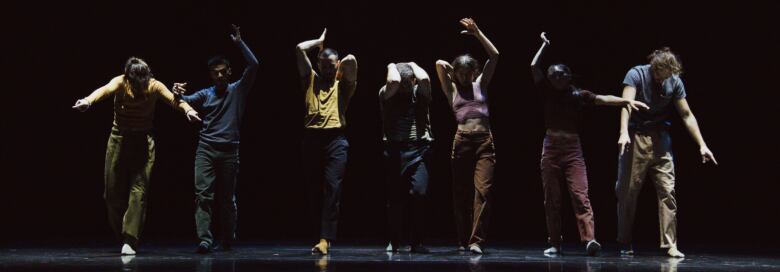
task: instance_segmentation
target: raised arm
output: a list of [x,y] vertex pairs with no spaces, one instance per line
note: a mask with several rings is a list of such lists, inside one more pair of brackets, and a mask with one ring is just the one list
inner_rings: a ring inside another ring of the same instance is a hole
[[437,60],[436,65],[437,76],[438,76],[441,86],[441,88],[444,93],[449,105],[452,106],[453,98],[453,92],[455,91],[455,87],[453,85],[453,68],[447,61],[441,60]]
[[[629,107],[624,107],[621,109],[620,122],[620,128],[618,144],[619,146],[619,155],[623,156],[623,153],[627,150],[630,143],[631,143],[630,136],[628,130],[628,122],[632,109]],[[636,88],[632,86],[625,86],[622,94],[622,98],[628,100],[634,100],[636,96]]]
[[337,68],[337,76],[340,85],[339,89],[346,94],[348,99],[351,98],[354,93],[356,88],[357,78],[357,69],[358,69],[356,57],[350,53],[340,61]]
[[241,50],[243,56],[247,64],[244,70],[241,78],[239,82],[240,86],[241,86],[240,90],[250,90],[255,80],[259,63],[257,59],[253,53],[241,38],[240,29],[237,25],[232,25],[234,32],[235,33],[230,35],[232,40]]
[[689,106],[685,98],[681,98],[679,99],[675,99],[674,102],[675,107],[680,115],[687,129],[696,142],[699,146],[702,159],[702,163],[707,163],[705,162],[711,161],[717,165],[717,162],[713,154],[709,149],[704,141],[699,128],[698,123]]
[[428,73],[414,62],[409,63],[413,71],[418,85],[418,94],[424,97],[430,102],[432,98],[431,91],[431,86],[430,79]]
[[537,52],[534,57],[530,65],[531,67],[534,83],[538,84],[540,82],[544,79],[544,73],[542,69],[537,66],[539,60],[542,54],[545,47],[550,45],[550,41],[546,37],[546,32],[541,32],[540,36],[542,40],[542,44]]
[[385,87],[381,89],[379,95],[381,99],[387,99],[395,95],[399,87],[401,79],[400,74],[398,71],[395,63],[390,63],[387,67],[387,74]]
[[482,73],[479,77],[479,81],[483,90],[486,90],[494,74],[497,63],[499,57],[499,53],[497,49],[478,27],[475,21],[470,18],[465,18],[460,20],[460,24],[467,28],[460,33],[475,36],[485,49],[489,57],[484,66]]
[[306,88],[310,77],[313,71],[313,67],[307,55],[308,51],[314,48],[318,48],[322,50],[327,29],[325,29],[319,38],[302,42],[297,45],[296,48],[297,65],[300,77],[302,82],[304,82],[304,89]]

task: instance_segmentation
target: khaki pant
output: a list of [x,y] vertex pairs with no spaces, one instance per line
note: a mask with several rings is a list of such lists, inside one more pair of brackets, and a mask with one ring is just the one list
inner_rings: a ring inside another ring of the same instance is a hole
[[660,247],[665,248],[674,247],[677,241],[676,224],[676,217],[677,207],[674,188],[675,178],[673,159],[671,148],[671,139],[667,131],[662,131],[637,132],[633,134],[632,141],[626,153],[619,159],[618,180],[616,186],[616,191],[618,202],[618,233],[617,242],[625,244],[632,243],[632,231],[636,208],[637,198],[646,177],[650,178],[654,183],[656,189],[660,226]]
[[120,132],[117,128],[113,128],[107,144],[104,175],[105,187],[104,196],[107,206],[109,223],[116,234],[133,247],[137,247],[144,222],[147,203],[146,196],[150,182],[150,175],[155,159],[155,146],[153,138],[149,132]]

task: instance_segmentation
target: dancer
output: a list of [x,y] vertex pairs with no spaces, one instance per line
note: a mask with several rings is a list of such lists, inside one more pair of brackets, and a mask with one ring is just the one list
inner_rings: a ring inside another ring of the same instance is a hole
[[200,122],[197,112],[185,102],[180,100],[159,81],[154,79],[150,67],[141,59],[132,57],[126,62],[123,75],[116,76],[107,84],[99,88],[84,98],[77,100],[73,108],[83,112],[92,105],[114,95],[114,115],[113,126],[107,144],[104,175],[105,187],[104,196],[107,206],[109,223],[114,231],[124,243],[121,249],[122,255],[135,255],[145,219],[145,213],[147,205],[147,193],[150,183],[150,175],[155,159],[155,144],[152,133],[154,113],[156,101],[160,99],[184,113],[190,122]]
[[[489,58],[480,72],[479,62],[468,54],[459,56],[451,64],[443,60],[437,60],[436,65],[437,73],[444,93],[455,115],[458,125],[457,131],[454,138],[451,162],[453,177],[453,197],[459,250],[463,251],[468,250],[475,254],[482,254],[485,241],[491,198],[490,192],[493,181],[496,160],[489,118],[487,89],[494,74],[499,55],[498,51],[479,28],[472,18],[464,18],[459,22],[465,29],[460,33],[476,37],[488,53]],[[469,196],[473,188],[474,194]]]
[[[390,242],[386,249],[389,252],[397,252],[403,240],[403,230],[406,222],[411,232],[409,240],[411,253],[429,253],[428,249],[423,246],[425,206],[431,160],[431,143],[433,139],[431,134],[429,114],[429,105],[431,101],[431,84],[428,74],[414,62],[387,65],[387,82],[379,91],[380,105],[382,114],[385,151],[385,159],[388,181],[388,215]],[[411,210],[410,220],[404,220],[404,214],[407,207]]]
[[676,216],[677,206],[674,189],[675,175],[669,128],[673,107],[677,110],[687,129],[698,145],[703,163],[710,161],[717,164],[714,156],[707,146],[702,136],[696,119],[690,109],[686,99],[686,91],[682,80],[679,76],[682,71],[682,66],[676,55],[667,47],[655,51],[648,56],[649,64],[636,66],[630,69],[624,79],[623,98],[641,101],[650,106],[647,112],[634,112],[629,108],[625,108],[621,111],[620,122],[618,179],[616,185],[616,191],[618,202],[618,231],[617,240],[620,245],[619,254],[624,255],[633,255],[632,240],[632,231],[638,194],[646,176],[653,180],[656,188],[659,212],[660,234],[660,247],[668,249],[667,254],[672,257],[685,257],[677,248]]
[[[240,127],[247,97],[251,90],[257,74],[258,61],[243,40],[238,26],[233,25],[234,34],[230,35],[232,40],[241,50],[247,64],[239,81],[229,82],[232,72],[229,61],[221,56],[212,57],[208,62],[209,74],[214,85],[190,95],[185,95],[187,83],[175,83],[173,90],[177,95],[181,95],[183,100],[201,111],[203,119],[195,160],[195,197],[196,209],[195,214],[196,232],[200,241],[196,253],[209,253],[214,249],[231,250],[231,244],[236,238],[237,209],[235,192],[239,168]],[[215,190],[220,212],[222,230],[220,243],[215,243],[210,227],[212,220],[212,209],[215,199]]]
[[[337,52],[333,49],[323,47],[327,30],[324,30],[321,36],[317,39],[302,42],[297,45],[296,55],[298,68],[305,99],[304,125],[305,129],[303,142],[304,172],[312,188],[324,188],[321,193],[323,197],[320,221],[320,241],[312,248],[312,252],[324,255],[328,254],[331,243],[336,239],[339,214],[339,205],[341,190],[341,185],[344,175],[347,160],[348,142],[344,134],[346,123],[345,114],[350,100],[356,90],[357,64],[356,57],[350,54],[340,60]],[[306,53],[314,48],[318,48],[317,62],[318,72],[314,71],[311,63]]]
[[647,106],[641,102],[609,95],[598,95],[572,85],[572,75],[568,66],[561,64],[550,65],[545,75],[537,65],[545,47],[550,45],[550,42],[542,32],[542,44],[531,63],[531,69],[534,82],[544,101],[544,112],[546,132],[540,166],[544,192],[544,202],[550,247],[543,252],[548,256],[561,254],[561,187],[564,181],[570,195],[577,222],[581,242],[586,245],[586,253],[592,257],[600,251],[601,245],[595,240],[593,213],[588,196],[588,184],[586,168],[578,134],[578,127],[580,112],[583,107],[589,105],[604,105],[629,107],[635,110],[646,110]]

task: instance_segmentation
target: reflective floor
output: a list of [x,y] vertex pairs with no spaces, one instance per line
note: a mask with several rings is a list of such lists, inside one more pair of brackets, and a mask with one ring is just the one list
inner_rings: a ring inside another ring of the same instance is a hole
[[329,256],[312,255],[306,245],[237,245],[233,251],[200,255],[193,253],[194,248],[180,245],[159,245],[142,247],[137,256],[120,256],[117,249],[99,246],[69,248],[65,247],[48,248],[34,247],[0,248],[0,271],[227,271],[231,272],[238,271],[780,271],[780,256],[771,254],[749,255],[738,251],[732,254],[720,253],[706,253],[698,254],[694,251],[687,251],[688,256],[682,260],[664,257],[661,251],[640,252],[635,257],[620,257],[607,247],[600,257],[586,257],[583,252],[572,250],[566,255],[558,257],[544,257],[540,248],[497,247],[488,249],[487,254],[481,256],[458,252],[451,247],[431,247],[431,254],[413,254],[406,252],[388,254],[379,246],[335,246]]

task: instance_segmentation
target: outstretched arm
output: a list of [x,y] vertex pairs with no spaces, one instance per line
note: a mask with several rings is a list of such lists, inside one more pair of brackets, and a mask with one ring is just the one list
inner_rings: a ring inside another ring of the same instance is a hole
[[640,110],[649,110],[649,107],[644,103],[639,101],[618,97],[611,95],[596,95],[594,103],[597,105],[617,106],[628,107],[631,111]]
[[380,89],[379,95],[381,99],[387,99],[395,95],[399,87],[401,79],[400,74],[398,71],[395,63],[390,63],[387,67],[387,74],[385,88]]
[[472,35],[477,38],[485,49],[489,57],[488,62],[487,60],[479,80],[484,91],[487,88],[494,74],[497,63],[499,57],[499,53],[497,49],[478,27],[473,19],[469,18],[460,19],[460,23],[467,29],[461,32],[461,34]]
[[441,60],[436,61],[436,67],[437,75],[441,84],[441,88],[444,93],[449,105],[452,106],[453,93],[455,90],[453,84],[453,68],[447,61]]
[[717,162],[713,154],[709,149],[704,141],[699,128],[698,123],[689,106],[685,98],[675,99],[674,102],[675,108],[677,109],[687,129],[698,145],[699,145],[702,158],[702,163],[707,163],[705,162],[711,161],[717,165]]
[[172,93],[162,82],[156,81],[152,83],[155,84],[154,89],[156,94],[161,98],[168,104],[174,108],[184,113],[187,119],[191,122],[200,122],[201,120],[198,115],[197,111],[194,110],[191,106],[181,99]]
[[107,84],[99,88],[94,91],[88,96],[82,99],[77,100],[72,108],[81,111],[85,111],[93,104],[100,101],[113,94],[119,89],[122,83],[123,76],[116,76]]
[[314,48],[319,48],[320,50],[323,48],[325,36],[328,29],[325,29],[319,38],[302,42],[297,45],[296,48],[297,65],[300,77],[302,82],[304,82],[304,88],[309,87],[305,85],[307,85],[310,76],[313,71],[313,67],[307,55],[308,51]]
[[537,66],[539,60],[542,54],[545,47],[550,45],[550,41],[546,37],[546,32],[541,32],[540,36],[542,40],[542,44],[532,60],[531,65],[532,74],[534,82],[537,83],[541,82],[544,78],[544,74],[541,68]]

